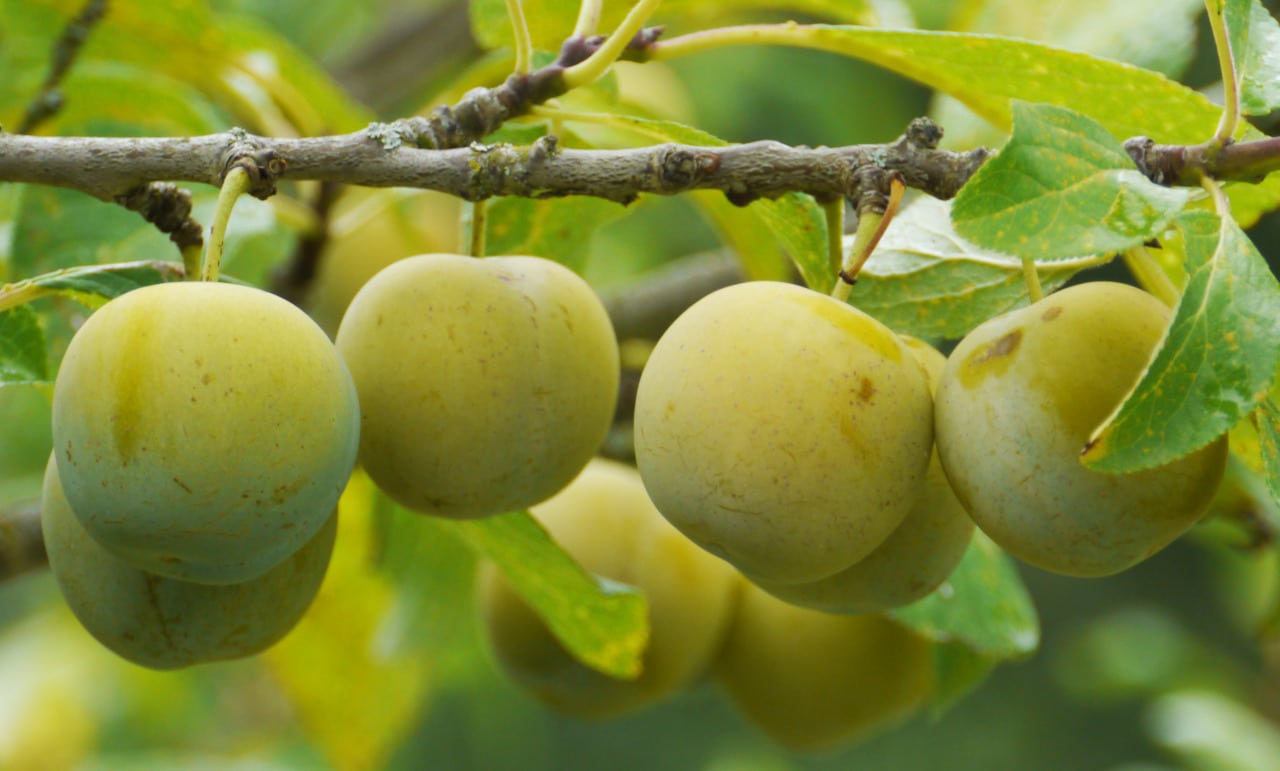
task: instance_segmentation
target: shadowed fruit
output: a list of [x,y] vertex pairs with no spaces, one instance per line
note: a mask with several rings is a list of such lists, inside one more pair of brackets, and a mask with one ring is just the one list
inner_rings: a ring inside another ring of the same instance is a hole
[[[934,451],[931,457],[922,493],[906,518],[890,536],[868,556],[846,569],[828,578],[806,584],[776,584],[760,582],[760,586],[776,596],[791,603],[832,613],[862,613],[883,611],[909,604],[931,593],[951,574],[962,558],[971,539],[974,525],[952,490]],[[925,369],[931,388],[935,386],[947,359],[936,349],[914,338],[901,336],[902,341]]]
[[335,343],[350,367],[362,405],[360,462],[379,487],[404,506],[425,513],[458,518],[482,517],[525,508],[548,498],[570,482],[598,449],[612,422],[619,378],[617,345],[608,316],[591,288],[571,270],[548,260],[524,256],[481,258],[435,253],[408,258],[385,268],[359,291],[343,319]]
[[741,594],[738,612],[716,668],[718,680],[745,716],[771,737],[794,750],[823,749],[887,727],[907,716],[926,701],[933,689],[931,645],[921,636],[879,615],[835,615],[793,606],[747,583]]
[[832,575],[872,553],[904,519],[920,493],[932,447],[932,405],[927,381],[918,363],[891,331],[859,310],[813,291],[788,284],[760,281],[731,286],[708,295],[682,314],[659,340],[641,376],[635,408],[635,447],[638,466],[657,509],[692,540],[735,565],[750,578],[779,583],[811,582]]
[[89,534],[107,550],[136,567],[163,576],[206,583],[238,583],[261,575],[306,544],[329,518],[354,465],[358,446],[359,412],[355,389],[345,366],[323,331],[297,307],[265,291],[231,284],[182,282],[143,287],[114,299],[92,315],[73,338],[57,376],[53,401],[53,437],[57,465],[68,500]]
[[334,509],[318,531],[299,550],[261,576],[242,583],[218,585],[199,584],[157,576],[130,565],[109,553],[90,537],[64,496],[56,465],[51,458],[46,468],[42,502],[42,526],[50,564],[66,602],[84,627],[105,646],[129,661],[154,669],[175,669],[199,663],[255,655],[283,637],[299,621],[320,587],[334,543],[337,517]]
[[708,670],[730,622],[740,580],[732,567],[697,547],[666,522],[652,505],[634,468],[597,458],[565,490],[531,511],[556,541],[590,573],[642,589],[648,601],[650,636],[640,676],[634,680],[614,679],[584,666],[565,651],[540,619],[507,584],[496,567],[486,564],[480,577],[479,599],[485,627],[494,654],[512,680],[544,703],[561,712],[588,718],[610,717],[655,703],[689,684]]
[[1065,289],[1029,306],[992,319],[976,328],[955,348],[940,379],[936,403],[937,446],[942,464],[958,496],[978,526],[1009,553],[1040,568],[1072,576],[1103,576],[1121,571],[1156,553],[1202,517],[1221,480],[1227,456],[1226,437],[1168,465],[1127,475],[1094,472],[1083,465],[1079,456],[1092,431],[1109,416],[1138,381],[1169,320],[1170,310],[1151,296],[1132,286],[1098,281]]

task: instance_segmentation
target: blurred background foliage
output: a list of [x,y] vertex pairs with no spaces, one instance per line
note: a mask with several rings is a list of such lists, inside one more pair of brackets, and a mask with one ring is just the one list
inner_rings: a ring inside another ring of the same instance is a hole
[[[150,673],[119,660],[92,640],[67,612],[47,571],[0,585],[0,769],[293,769],[804,769],[1280,769],[1280,648],[1277,643],[1280,561],[1275,548],[1247,549],[1239,522],[1278,521],[1265,495],[1253,495],[1247,471],[1239,468],[1218,503],[1221,515],[1146,563],[1112,579],[1081,581],[1020,568],[1041,615],[1043,647],[1028,661],[1000,665],[983,686],[956,704],[834,752],[805,756],[789,753],[750,727],[709,684],[634,716],[598,724],[558,717],[517,691],[496,670],[480,638],[470,596],[474,557],[455,532],[420,518],[388,518],[367,482],[357,476],[343,499],[339,545],[319,600],[299,629],[262,657],[174,673]],[[350,130],[454,101],[469,87],[498,83],[511,67],[509,53],[484,51],[471,37],[468,3],[449,0],[137,0],[115,3],[65,84],[66,107],[40,131],[59,134],[160,135],[212,133],[236,124],[269,135],[312,135]],[[742,47],[658,65],[625,66],[604,82],[561,100],[565,111],[623,104],[629,114],[680,121],[731,142],[768,138],[796,144],[837,145],[891,141],[918,114],[937,115],[952,147],[999,143],[1002,134],[947,99],[870,64],[803,50]],[[272,286],[283,261],[324,228],[330,239],[305,303],[330,331],[357,285],[388,261],[416,252],[459,249],[469,208],[443,196],[406,191],[335,191],[294,183],[270,202],[242,201],[235,215],[223,269],[242,279]],[[1213,93],[1217,70],[1199,1],[1058,3],[1020,0],[881,0],[847,5],[896,23],[1023,36],[1136,63]],[[586,219],[546,202],[502,201],[491,206],[489,242],[497,251],[550,250],[607,292],[684,255],[744,242],[760,222],[697,196],[645,200],[627,209],[600,203]],[[0,281],[88,262],[174,258],[166,240],[131,213],[59,189],[0,186]],[[79,0],[0,0],[0,125],[15,126],[45,74],[51,44]],[[0,388],[0,503],[35,496],[50,442],[48,393],[34,387]],[[707,2],[672,20],[671,33],[727,22],[792,19],[762,3]],[[651,141],[616,126],[575,124],[564,140],[601,145]],[[60,300],[47,322],[55,358],[84,309]],[[1250,232],[1274,266],[1280,251],[1280,219],[1272,214]],[[761,275],[786,274],[781,251],[761,249],[751,270]],[[207,222],[213,192],[197,189],[197,218]],[[1124,278],[1118,263],[1085,276]]]

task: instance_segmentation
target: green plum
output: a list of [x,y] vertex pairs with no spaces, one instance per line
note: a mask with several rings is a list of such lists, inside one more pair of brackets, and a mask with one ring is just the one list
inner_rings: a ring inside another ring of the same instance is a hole
[[686,687],[708,670],[730,624],[740,581],[734,568],[697,547],[663,519],[652,504],[634,467],[596,458],[567,488],[531,511],[552,537],[590,573],[642,589],[647,599],[651,635],[643,657],[643,672],[634,680],[614,679],[578,663],[559,643],[535,612],[524,603],[491,564],[481,573],[479,599],[486,632],[496,658],[514,682],[555,710],[585,718],[611,717],[655,703]]
[[617,345],[609,318],[591,287],[570,270],[549,260],[524,256],[476,258],[446,253],[411,257],[384,268],[357,293],[341,323],[335,343],[351,368],[362,407],[360,462],[377,485],[402,505],[420,512],[455,518],[476,518],[525,508],[546,499],[567,485],[594,455],[612,424],[620,375]]
[[285,635],[303,615],[320,587],[334,543],[337,519],[335,508],[316,533],[295,553],[260,576],[242,583],[213,585],[182,581],[151,574],[119,559],[96,542],[81,523],[64,494],[57,466],[52,457],[46,468],[42,500],[42,527],[51,567],[64,598],[83,626],[105,646],[128,661],[154,669],[174,669],[211,661],[248,656],[264,650]]
[[634,424],[637,465],[657,508],[690,539],[735,565],[752,579],[781,584],[812,582],[837,573],[871,554],[907,516],[923,486],[932,446],[932,403],[927,380],[919,364],[890,329],[857,309],[822,294],[790,284],[760,281],[723,288],[701,299],[678,318],[659,340],[642,374],[637,393]]
[[[760,586],[779,598],[798,605],[832,613],[863,613],[884,611],[911,603],[934,591],[953,571],[962,558],[971,540],[974,524],[950,487],[935,451],[932,455],[921,495],[905,519],[890,536],[869,555],[845,570],[816,582],[801,584],[776,584],[758,582]],[[931,387],[935,388],[946,360],[934,347],[914,338],[901,336],[903,342],[924,368]]]
[[718,681],[745,716],[767,734],[794,750],[826,749],[889,727],[915,711],[931,696],[934,686],[932,646],[925,638],[880,615],[839,615],[793,606],[748,583],[742,591],[737,615],[715,669]]
[[52,426],[56,460],[68,500],[90,536],[113,554],[148,573],[202,583],[237,583],[262,575],[307,543],[330,517],[354,465],[358,448],[359,406],[351,376],[326,334],[297,307],[265,291],[239,285],[180,281],[141,288],[114,299],[92,315],[73,337],[55,381]]
[[1169,321],[1171,311],[1153,297],[1132,286],[1095,281],[1065,289],[1028,306],[987,321],[968,334],[952,353],[941,376],[936,399],[936,440],[941,463],[959,499],[982,530],[1011,554],[1042,569],[1078,577],[1104,576],[1122,571],[1160,550],[1202,518],[1223,476],[1227,455],[1226,436],[1168,465],[1130,474],[1100,473],[1083,466],[1080,455],[1092,432],[1115,410],[1141,376]]

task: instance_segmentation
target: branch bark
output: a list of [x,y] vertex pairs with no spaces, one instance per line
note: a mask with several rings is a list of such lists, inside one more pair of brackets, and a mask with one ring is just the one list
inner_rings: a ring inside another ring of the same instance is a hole
[[424,119],[417,118],[388,124],[374,124],[360,132],[330,137],[269,139],[239,131],[189,138],[131,138],[0,136],[0,181],[34,183],[72,188],[109,202],[154,181],[201,183],[217,186],[232,165],[252,167],[259,176],[252,193],[265,199],[279,179],[308,180],[376,187],[414,187],[441,191],[472,201],[498,196],[548,197],[586,195],[627,203],[643,193],[671,195],[698,189],[721,189],[736,205],[799,191],[822,199],[857,196],[860,189],[859,169],[872,166],[899,173],[907,184],[940,198],[951,198],[988,156],[984,149],[959,153],[935,149],[939,129],[926,119],[916,119],[903,137],[891,144],[820,148],[794,147],[771,141],[721,147],[668,144],[624,150],[559,149],[554,137],[545,137],[528,148],[502,144],[435,150],[417,148]]
[[46,566],[47,561],[40,521],[40,501],[25,501],[6,508],[0,508],[0,581],[8,580]]

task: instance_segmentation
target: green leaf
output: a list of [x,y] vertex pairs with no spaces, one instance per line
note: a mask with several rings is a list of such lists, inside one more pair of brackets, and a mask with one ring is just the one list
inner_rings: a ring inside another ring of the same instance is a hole
[[26,384],[45,384],[51,381],[44,332],[37,315],[29,306],[23,305],[0,312],[0,386]]
[[25,292],[37,288],[65,295],[92,307],[137,288],[154,284],[185,279],[183,266],[178,262],[141,261],[137,262],[81,266],[55,271],[18,282],[0,288],[0,303],[7,296]]
[[1090,468],[1112,472],[1131,472],[1163,465],[1203,447],[1248,415],[1265,396],[1280,363],[1280,285],[1253,244],[1234,221],[1196,210],[1181,215],[1176,222],[1184,237],[1190,278],[1165,337],[1138,384],[1108,421],[1095,432],[1082,459]]
[[[673,22],[718,20],[721,24],[726,13],[741,14],[753,11],[774,11],[801,14],[849,24],[902,23],[909,21],[910,15],[898,2],[882,0],[666,0],[650,24],[669,24]],[[545,51],[556,51],[575,27],[581,0],[523,0],[524,12],[535,47]],[[471,32],[483,49],[512,46],[513,35],[505,0],[470,0]],[[617,26],[633,4],[633,0],[604,0],[598,33],[606,34]]]
[[[719,191],[695,191],[689,194],[689,199],[712,224],[724,242],[732,249],[743,269],[743,273],[749,280],[788,280],[790,276],[790,259],[774,231],[761,215],[763,208],[734,206]],[[806,220],[802,217],[789,224],[794,227],[803,227]],[[787,223],[776,223],[785,227]]]
[[956,643],[947,643],[933,646],[933,658],[935,677],[935,687],[932,699],[932,711],[936,718],[962,697],[981,685],[998,664],[997,659],[976,652],[964,644]]
[[450,522],[450,527],[480,555],[493,560],[515,591],[539,614],[566,649],[586,665],[614,677],[633,678],[640,673],[642,655],[648,640],[647,606],[644,596],[633,588],[600,579],[587,572],[562,550],[527,512],[516,512],[484,519]]
[[[1156,72],[1040,43],[986,35],[822,25],[802,26],[779,25],[760,29],[759,43],[804,47],[869,61],[956,98],[999,129],[1010,128],[1012,100],[1061,105],[1096,120],[1114,137],[1150,136],[1163,143],[1197,144],[1214,135],[1221,109],[1201,94]],[[1243,227],[1250,227],[1262,214],[1280,205],[1280,173],[1256,185],[1228,185],[1234,216]],[[1262,138],[1262,133],[1245,127],[1240,138]]]
[[1245,115],[1262,115],[1280,107],[1280,25],[1259,0],[1232,0],[1226,3],[1226,20],[1240,93],[1240,108]]
[[1025,656],[1037,649],[1040,634],[1038,618],[1030,597],[1012,561],[986,536],[977,531],[963,559],[947,582],[930,595],[908,606],[892,611],[891,616],[932,640],[961,643],[976,653],[996,659],[1005,659]]
[[[893,220],[877,248],[860,273],[849,302],[894,329],[926,339],[960,338],[985,320],[1027,303],[1029,299],[1020,259],[978,247],[957,234],[951,223],[951,203],[922,195],[903,208]],[[1099,264],[1094,258],[1037,262],[1039,277],[1044,291],[1053,291],[1079,270]]]
[[[776,243],[790,258],[809,287],[827,293],[835,279],[827,260],[825,218],[821,208],[811,197],[791,192],[775,200],[756,200],[741,210],[746,214],[734,215],[734,219],[752,216],[769,229]],[[601,117],[601,123],[623,129],[662,142],[670,142],[712,147],[727,145],[725,141],[706,132],[673,121],[657,120],[615,114]],[[762,246],[740,254],[745,274],[755,276],[760,268],[768,262],[767,247]],[[708,205],[709,196],[698,195],[690,197],[694,203],[707,208],[705,213],[712,222],[718,222],[725,216],[719,203]],[[758,225],[752,224],[744,227],[758,230]],[[735,238],[726,236],[726,242],[734,243]]]
[[1280,732],[1268,718],[1227,695],[1202,688],[1168,692],[1155,699],[1147,708],[1144,722],[1155,744],[1179,762],[1179,768],[1221,771],[1259,771],[1276,768],[1280,761]]
[[1134,168],[1131,159],[1099,123],[1065,108],[1014,101],[1013,108],[1013,133],[1001,152],[983,164],[956,197],[951,217],[958,233],[978,244],[1025,258],[1044,260],[1120,251],[1142,243],[1159,234],[1190,197],[1190,191],[1156,185]]
[[626,214],[625,206],[602,199],[575,196],[567,198],[537,199],[506,197],[490,201],[486,217],[486,253],[490,255],[533,255],[553,260],[581,273],[591,255],[592,236],[600,227]]
[[1274,503],[1280,507],[1280,392],[1280,383],[1273,383],[1272,393],[1262,401],[1255,415],[1254,421],[1256,426],[1267,489]]

